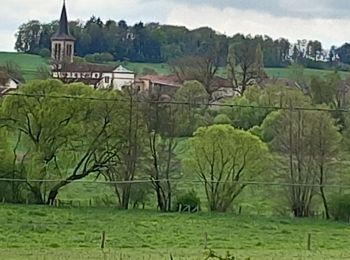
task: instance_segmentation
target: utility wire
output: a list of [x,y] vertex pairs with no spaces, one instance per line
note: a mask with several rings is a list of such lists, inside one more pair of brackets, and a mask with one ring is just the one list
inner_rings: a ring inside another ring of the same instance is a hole
[[[350,109],[335,109],[327,108],[307,107],[289,106],[291,107],[281,106],[273,106],[251,105],[225,104],[196,102],[190,102],[168,101],[163,101],[141,100],[135,100],[132,102],[139,103],[153,104],[166,105],[179,105],[212,107],[218,107],[241,108],[263,109],[270,110],[281,110],[304,111],[332,112],[337,113],[335,112],[349,113]],[[9,92],[2,95],[3,96],[12,96],[34,98],[39,98],[62,99],[87,100],[93,101],[114,102],[125,102],[129,103],[131,101],[126,99],[116,98],[105,98],[82,96],[60,95],[34,94],[14,93]]]
[[[148,180],[142,179],[137,180],[123,181],[106,181],[80,180],[66,181],[69,183],[95,184],[104,184],[109,185],[113,184],[117,185],[128,184],[144,184],[158,182],[171,182],[179,184],[179,183],[186,184],[201,184],[205,183],[214,184],[234,183],[242,185],[263,186],[273,186],[296,187],[307,187],[322,188],[320,187],[327,188],[337,188],[350,189],[350,185],[340,184],[325,184],[321,185],[319,184],[297,183],[275,182],[253,181],[237,181],[239,182],[233,181],[209,181],[205,182],[204,180],[177,179],[146,179]],[[65,181],[61,179],[57,180],[53,180],[23,179],[0,178],[0,182],[20,182],[27,183],[25,182],[44,183],[55,183]]]

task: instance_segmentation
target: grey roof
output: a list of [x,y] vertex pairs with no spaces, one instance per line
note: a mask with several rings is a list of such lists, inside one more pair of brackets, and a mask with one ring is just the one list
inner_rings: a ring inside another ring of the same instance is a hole
[[63,6],[59,23],[59,26],[57,31],[53,36],[51,39],[54,40],[68,40],[73,41],[76,39],[70,34],[68,21],[66,8],[65,1],[63,5]]
[[115,66],[105,65],[101,64],[83,63],[69,63],[71,64],[66,64],[58,71],[65,72],[84,72],[89,73],[96,72],[100,72],[104,73],[113,72],[115,68]]

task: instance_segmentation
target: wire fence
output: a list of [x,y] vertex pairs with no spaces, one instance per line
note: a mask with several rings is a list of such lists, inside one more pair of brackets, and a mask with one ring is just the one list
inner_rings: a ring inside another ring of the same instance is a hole
[[[64,179],[50,179],[0,178],[0,186],[8,186],[0,194],[0,198],[3,202],[10,201],[8,194],[17,185],[39,185],[45,201],[51,186],[63,181],[68,184],[59,195],[58,199],[61,201],[61,205],[80,206],[96,206],[100,205],[115,206],[117,202],[113,188],[117,186],[130,185],[135,187],[141,185],[152,186],[139,197],[131,200],[136,205],[142,204],[144,208],[146,203],[151,207],[155,207],[154,191],[152,185],[159,183],[171,183],[174,187],[174,197],[193,188],[198,192],[203,204],[207,201],[204,189],[205,180],[192,178],[158,179],[142,178],[143,174],[138,179],[128,180],[107,180],[99,179],[95,180],[89,179],[74,180]],[[277,179],[272,181],[254,180],[237,181],[233,180],[209,180],[210,185],[223,184],[234,184],[238,186],[247,186],[238,199],[234,211],[241,212],[255,212],[259,214],[275,212],[274,205],[280,203],[283,198],[288,205],[288,190],[293,188],[300,189],[312,189],[317,197],[315,211],[318,212],[322,205],[319,192],[320,189],[326,190],[326,195],[350,191],[350,183],[346,179],[336,178],[330,182],[321,182],[317,180],[306,182],[299,180],[289,181],[287,177],[283,180]],[[187,124],[184,128],[189,128],[185,135],[182,131],[178,138],[190,137],[195,129],[194,124],[195,116],[191,114],[191,109],[204,108],[222,108],[237,109],[237,113],[250,109],[262,112],[264,115],[258,116],[260,121],[271,111],[290,111],[296,115],[294,119],[299,120],[293,128],[303,128],[300,118],[301,111],[325,112],[332,115],[349,113],[350,109],[344,108],[337,108],[298,106],[288,105],[290,106],[256,105],[246,105],[226,103],[190,102],[147,100],[135,98],[131,101],[138,104],[154,105],[161,108],[166,105],[170,108],[165,116],[157,123],[162,124],[162,120],[172,120],[173,107],[182,109],[185,114],[187,108],[189,116]],[[81,100],[101,102],[120,102],[130,104],[130,100],[121,97],[115,98],[107,98],[92,96],[57,95],[51,94],[29,94],[9,92],[3,95],[28,99],[52,99]],[[244,128],[247,121],[243,114],[231,120],[233,124],[238,124],[238,128]],[[346,171],[346,160],[332,158],[332,163],[341,165],[341,171]],[[151,115],[146,116],[145,121],[158,120],[158,111],[151,111]],[[78,146],[73,149],[62,148],[62,151],[73,151],[80,154],[85,151]],[[128,112],[141,111],[145,107],[137,107]],[[139,126],[137,122],[133,122],[131,131]],[[213,124],[213,120],[209,120],[203,125],[207,126]],[[298,136],[305,129],[300,129],[294,134]],[[164,132],[168,135],[172,133],[167,128]],[[307,153],[313,153],[312,149],[308,148]],[[304,153],[300,156],[306,157],[310,154]],[[315,213],[315,215],[321,215],[325,213]],[[28,198],[26,203],[31,203]],[[213,117],[219,113],[213,113]],[[177,151],[179,156],[182,153]],[[295,149],[291,145],[290,149]]]
[[[129,205],[129,209],[134,209],[157,210],[157,196],[154,188],[153,183],[158,182],[165,183],[170,181],[172,188],[172,211],[188,213],[193,213],[201,211],[208,212],[209,208],[203,180],[189,179],[182,179],[137,180],[127,181],[84,180],[72,181],[60,191],[53,205],[54,207],[73,208],[112,208],[116,209],[120,208],[120,202],[115,191],[116,187],[121,188],[126,185],[130,186],[131,191]],[[307,188],[314,191],[314,199],[308,215],[310,217],[320,219],[326,219],[326,215],[320,192],[320,188],[322,188],[330,201],[335,194],[350,194],[350,185],[340,184],[326,184],[322,185],[306,183],[296,183],[257,181],[239,181],[236,185],[247,185],[240,195],[235,199],[228,211],[236,215],[271,216],[292,216],[290,205],[291,187],[298,189]],[[0,202],[5,203],[12,203],[11,190],[12,184],[24,186],[20,189],[22,193],[27,189],[26,182],[30,183],[31,185],[40,184],[42,194],[45,203],[48,197],[49,192],[52,187],[61,180],[31,180],[0,178],[0,187],[7,186],[7,195],[0,191]],[[178,199],[193,189],[196,195],[201,204],[192,207],[190,204],[178,204]],[[29,195],[21,202],[27,204],[32,204],[31,196]],[[212,183],[223,184],[226,182],[218,181],[213,181]]]

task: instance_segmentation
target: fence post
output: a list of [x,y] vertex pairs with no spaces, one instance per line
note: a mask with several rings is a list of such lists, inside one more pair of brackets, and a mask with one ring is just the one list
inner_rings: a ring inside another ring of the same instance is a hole
[[307,242],[307,250],[311,250],[311,235],[309,232]]
[[206,231],[204,234],[204,249],[207,249],[208,237],[208,235]]
[[179,213],[183,212],[182,211],[182,204],[179,204]]
[[105,247],[105,231],[102,232],[101,241],[101,249],[104,249]]

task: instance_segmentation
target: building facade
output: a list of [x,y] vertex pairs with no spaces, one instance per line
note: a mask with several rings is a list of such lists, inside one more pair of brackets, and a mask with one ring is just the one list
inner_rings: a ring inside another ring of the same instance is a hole
[[121,90],[123,87],[133,85],[135,81],[135,73],[121,66],[114,66],[85,63],[74,63],[75,38],[70,34],[66,6],[64,2],[61,14],[58,29],[51,39],[51,57],[53,62],[52,71],[52,76],[67,83],[77,82],[81,82],[97,89],[101,88],[105,89],[110,88],[117,90]]

